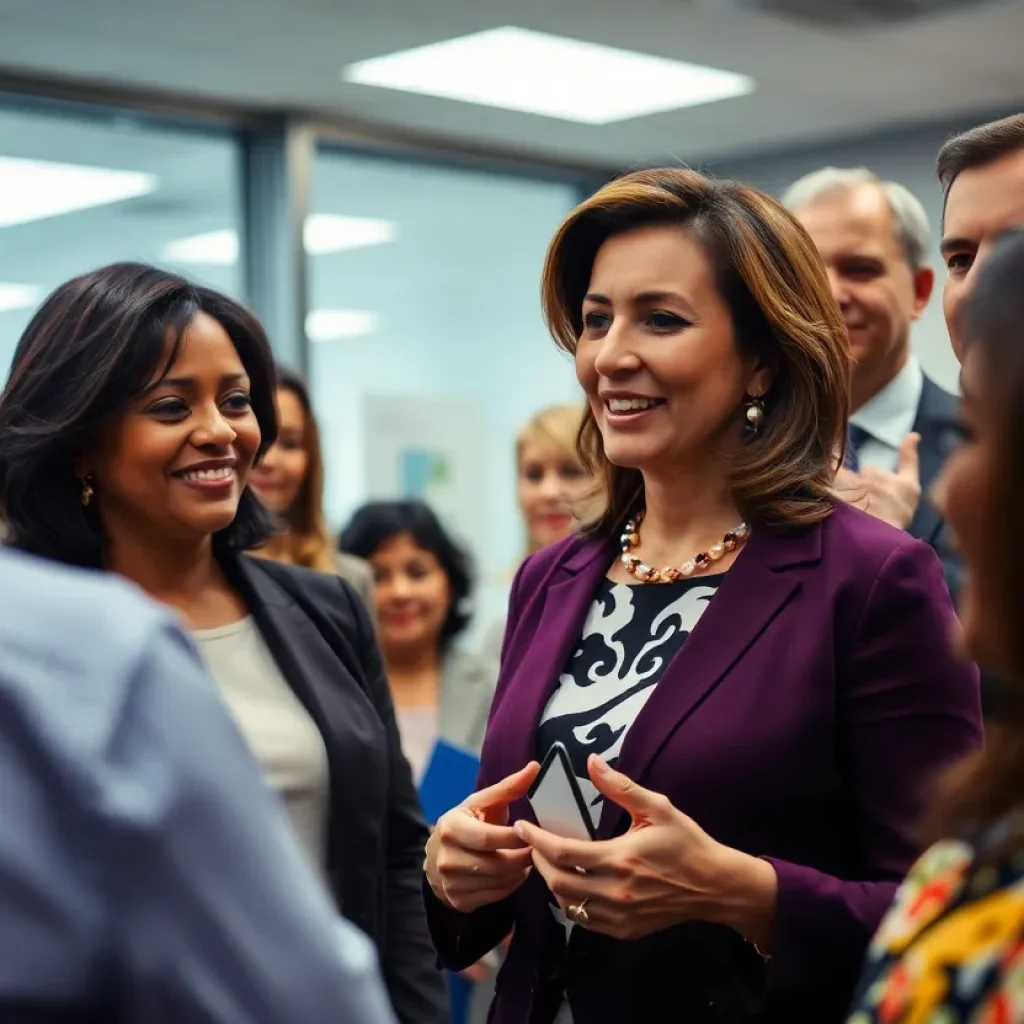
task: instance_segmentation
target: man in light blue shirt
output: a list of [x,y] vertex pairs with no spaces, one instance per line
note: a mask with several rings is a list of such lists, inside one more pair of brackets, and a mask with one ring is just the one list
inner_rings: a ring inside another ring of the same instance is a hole
[[337,917],[292,836],[287,822],[184,637],[164,611],[121,582],[0,551],[0,1021],[113,1020],[151,1024],[394,1024],[369,941]]

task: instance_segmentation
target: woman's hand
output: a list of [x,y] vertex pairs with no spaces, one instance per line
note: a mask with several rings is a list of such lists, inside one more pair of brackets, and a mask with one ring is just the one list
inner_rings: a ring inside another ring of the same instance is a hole
[[688,920],[700,919],[729,925],[764,950],[770,946],[777,886],[774,869],[766,862],[717,843],[691,819],[673,807],[665,796],[645,790],[592,754],[587,766],[591,779],[603,795],[629,812],[633,822],[627,834],[607,841],[588,842],[560,838],[525,821],[517,821],[514,831],[533,849],[533,863],[564,910],[585,902],[586,921],[580,926],[620,939],[635,940]]
[[531,850],[507,824],[509,804],[525,796],[540,768],[536,762],[532,762],[516,773],[475,794],[440,818],[426,845],[425,874],[433,892],[444,904],[465,914],[505,898],[523,884],[531,869]]

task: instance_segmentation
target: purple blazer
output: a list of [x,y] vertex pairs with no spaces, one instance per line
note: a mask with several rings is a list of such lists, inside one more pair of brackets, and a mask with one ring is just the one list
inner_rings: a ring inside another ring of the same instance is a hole
[[[929,789],[944,769],[981,744],[981,719],[977,670],[956,652],[956,623],[938,559],[929,546],[849,507],[841,506],[819,525],[790,529],[758,528],[625,737],[617,767],[640,784],[665,794],[719,841],[771,861],[779,877],[773,956],[767,964],[732,930],[703,922],[689,922],[636,942],[622,942],[577,929],[565,953],[537,871],[510,899],[465,915],[447,909],[425,888],[432,934],[442,962],[454,970],[473,963],[514,928],[513,940],[497,984],[491,1024],[550,1024],[564,989],[577,1024],[756,1022],[760,1024],[829,1024],[843,1019],[866,945],[920,847],[914,828]],[[483,748],[479,786],[490,785],[540,756],[536,736],[539,718],[576,643],[596,589],[616,554],[613,545],[573,538],[537,554],[523,566],[513,587],[501,671]],[[599,839],[621,834],[630,824],[627,814],[607,801],[599,826]],[[511,808],[511,819],[533,816],[523,800]]]

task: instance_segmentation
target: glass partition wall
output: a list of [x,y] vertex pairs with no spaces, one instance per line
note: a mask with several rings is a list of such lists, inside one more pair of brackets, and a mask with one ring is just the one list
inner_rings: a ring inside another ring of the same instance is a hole
[[546,246],[556,227],[578,198],[575,188],[562,183],[445,167],[418,165],[322,149],[315,164],[307,245],[310,260],[309,365],[314,396],[323,424],[327,465],[327,513],[338,524],[365,497],[424,496],[475,551],[485,576],[512,569],[523,542],[515,504],[514,438],[520,425],[542,406],[572,399],[578,391],[571,363],[553,347],[540,317],[539,286]]
[[238,240],[240,207],[239,144],[234,134],[180,130],[125,114],[78,114],[5,107],[0,97],[0,375],[5,377],[17,339],[37,305],[55,286],[77,274],[118,260],[139,260],[173,267],[233,296],[243,296]]
[[160,115],[125,102],[125,109],[0,94],[0,379],[5,378],[18,337],[44,296],[67,278],[113,261],[136,260],[162,265],[247,301],[264,320],[281,360],[306,371],[322,428],[326,469],[326,513],[333,529],[367,498],[418,496],[428,500],[471,549],[482,576],[501,600],[524,541],[515,498],[515,436],[521,424],[541,407],[578,397],[572,365],[549,340],[539,312],[539,284],[545,249],[557,224],[580,198],[582,181],[557,173],[442,162],[436,153],[352,152],[303,121],[263,119],[238,124]]

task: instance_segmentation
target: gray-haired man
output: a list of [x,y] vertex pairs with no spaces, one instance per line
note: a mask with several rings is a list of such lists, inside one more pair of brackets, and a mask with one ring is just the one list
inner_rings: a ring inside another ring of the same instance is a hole
[[789,188],[783,200],[811,235],[826,265],[832,289],[847,324],[853,359],[849,461],[837,478],[837,490],[853,503],[932,545],[940,556],[954,599],[961,583],[962,565],[951,545],[941,517],[928,498],[928,489],[957,440],[958,399],[925,376],[910,347],[911,325],[925,309],[934,287],[934,273],[928,262],[931,235],[923,206],[903,185],[883,181],[866,169],[825,168],[803,177]]

